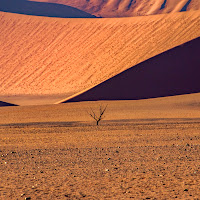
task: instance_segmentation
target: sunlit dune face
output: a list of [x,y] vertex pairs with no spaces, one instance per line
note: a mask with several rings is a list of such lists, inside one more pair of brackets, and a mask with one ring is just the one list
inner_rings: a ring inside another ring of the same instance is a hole
[[184,44],[169,50],[163,53],[149,59],[121,73],[94,87],[89,90],[82,93],[61,101],[62,102],[92,101],[101,100],[134,100],[154,98],[166,96],[171,96],[183,94],[197,93],[200,92],[199,77],[200,72],[199,63],[200,41],[200,37]]
[[1,38],[0,53],[0,95],[54,95],[80,92],[102,82],[115,75],[139,63],[160,53],[198,37],[200,35],[199,22],[200,11],[188,12],[132,18],[110,19],[64,19],[39,17],[20,15],[5,13],[0,13],[0,22],[1,26],[0,31]]

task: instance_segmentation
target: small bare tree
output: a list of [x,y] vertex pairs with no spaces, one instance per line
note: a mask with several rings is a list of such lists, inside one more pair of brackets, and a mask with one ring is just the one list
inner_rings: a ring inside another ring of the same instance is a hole
[[107,104],[104,108],[102,105],[99,107],[99,114],[96,114],[91,107],[90,110],[88,113],[96,122],[97,127],[98,126],[100,121],[103,119],[103,116],[107,108]]

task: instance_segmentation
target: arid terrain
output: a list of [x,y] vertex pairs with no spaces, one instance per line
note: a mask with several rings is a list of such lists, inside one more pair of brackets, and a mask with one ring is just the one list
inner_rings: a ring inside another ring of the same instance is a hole
[[[187,95],[135,101],[114,101],[71,103],[55,105],[35,106],[4,107],[0,108],[0,151],[1,155],[0,162],[0,199],[24,199],[28,197],[32,199],[136,199],[199,199],[200,193],[200,120],[200,94]],[[104,118],[98,127],[87,113],[91,107],[96,113],[100,105],[108,105]]]

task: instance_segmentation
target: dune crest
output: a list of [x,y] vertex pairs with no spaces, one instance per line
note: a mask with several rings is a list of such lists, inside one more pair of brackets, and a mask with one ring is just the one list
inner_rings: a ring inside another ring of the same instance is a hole
[[0,36],[0,92],[1,96],[24,95],[41,95],[74,94],[95,86],[129,68],[156,55],[200,36],[199,22],[200,14],[199,10],[187,12],[143,17],[125,18],[116,19],[112,18],[106,19],[68,19],[50,18],[20,15],[0,12]]
[[109,0],[105,1],[101,0],[89,0],[91,1],[85,0],[33,0],[31,1],[45,2],[49,2],[67,5],[74,7],[75,7],[86,12],[97,16],[106,17],[128,17],[146,15],[160,14],[174,12],[179,12],[193,10],[199,10],[200,8],[200,1],[198,0],[139,0],[135,1],[131,0]]
[[200,37],[178,47],[176,47],[152,58],[137,65],[100,84],[93,88],[81,94],[61,102],[69,102],[87,101],[106,100],[134,100],[167,96],[187,94],[200,92],[200,85],[199,76],[200,72],[199,63],[200,41]]

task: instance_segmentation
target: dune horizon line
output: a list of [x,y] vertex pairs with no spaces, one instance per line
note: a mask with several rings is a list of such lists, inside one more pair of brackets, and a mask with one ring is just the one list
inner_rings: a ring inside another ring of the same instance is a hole
[[79,9],[96,16],[99,17],[108,18],[123,17],[144,16],[160,14],[176,12],[183,12],[191,10],[200,10],[200,4],[199,0],[155,0],[139,0],[135,1],[131,0],[118,0],[116,1],[110,0],[103,1],[91,0],[39,0],[32,0],[30,1],[41,2],[48,2],[71,6]]

